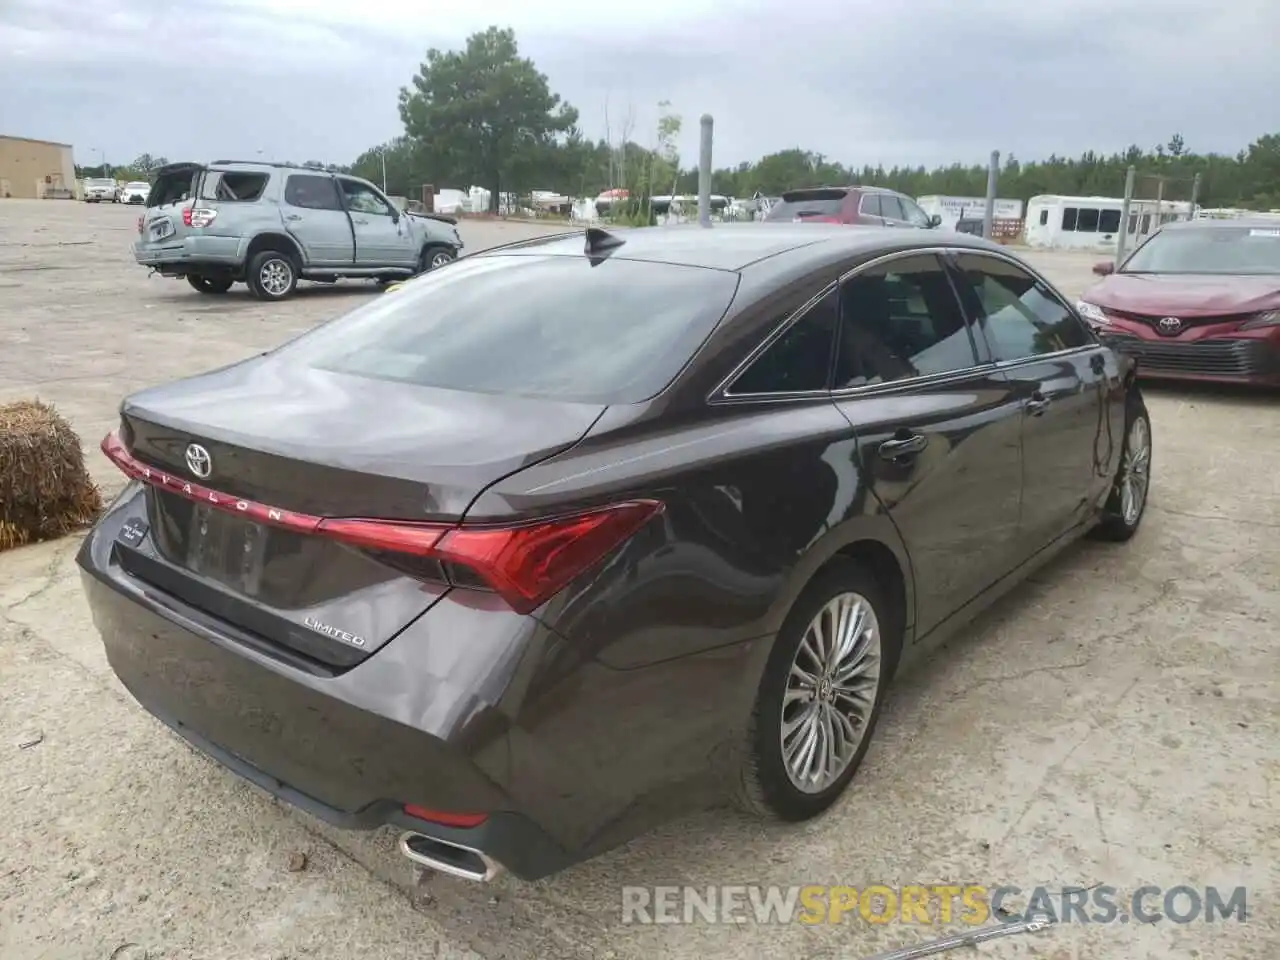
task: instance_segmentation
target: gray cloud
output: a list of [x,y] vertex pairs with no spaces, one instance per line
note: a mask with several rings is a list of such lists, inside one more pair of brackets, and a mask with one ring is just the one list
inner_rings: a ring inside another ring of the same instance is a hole
[[730,164],[800,145],[851,164],[980,162],[992,148],[1024,158],[1156,144],[1181,131],[1191,149],[1234,151],[1261,133],[1280,130],[1280,107],[1268,93],[1280,84],[1280,64],[1271,51],[1280,30],[1280,7],[1271,0],[1235,0],[1219,9],[1190,0],[1044,0],[913,1],[898,8],[824,0],[652,0],[610,11],[580,0],[543,0],[540,21],[526,7],[429,17],[420,5],[373,5],[366,19],[357,6],[262,0],[159,5],[142,0],[8,0],[0,9],[0,89],[23,91],[0,105],[4,133],[73,141],[81,162],[94,162],[97,148],[119,162],[142,152],[178,157],[270,156],[343,162],[400,131],[395,98],[430,46],[453,47],[489,21],[514,23],[523,50],[550,77],[553,88],[580,109],[586,134],[602,136],[607,106],[615,133],[630,110],[637,141],[651,140],[658,100],[670,100],[687,122],[681,151],[695,155],[697,115],[709,111],[717,118],[716,163]]

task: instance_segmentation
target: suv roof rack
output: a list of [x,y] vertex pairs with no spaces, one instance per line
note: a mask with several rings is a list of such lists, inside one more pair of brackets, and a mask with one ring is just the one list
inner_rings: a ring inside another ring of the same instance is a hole
[[281,169],[300,169],[317,170],[323,173],[331,172],[324,168],[306,167],[302,165],[275,161],[255,160],[236,160],[226,159],[211,161],[211,165],[237,165],[264,166]]

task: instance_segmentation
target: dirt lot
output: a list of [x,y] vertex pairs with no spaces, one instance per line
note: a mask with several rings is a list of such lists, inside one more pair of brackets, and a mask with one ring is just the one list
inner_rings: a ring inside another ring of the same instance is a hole
[[[922,927],[847,919],[843,925],[620,925],[622,885],[1004,883],[1022,887],[1109,884],[1126,896],[1141,885],[1248,888],[1248,922],[1071,924],[982,947],[982,956],[1151,960],[1274,958],[1280,948],[1279,890],[1280,658],[1280,428],[1277,400],[1223,391],[1151,389],[1156,455],[1152,500],[1142,533],[1127,547],[1082,544],[988,614],[930,665],[902,679],[856,787],[832,814],[799,828],[765,827],[719,811],[693,817],[541,884],[473,887],[436,877],[416,892],[388,834],[344,836],[277,805],[185,747],[133,703],[108,670],[73,571],[74,538],[0,555],[0,956],[8,960],[391,958],[857,958],[935,934]],[[55,402],[82,434],[94,474],[109,492],[121,484],[96,447],[128,391],[242,358],[366,300],[368,284],[309,288],[287,304],[263,307],[239,288],[224,298],[201,296],[180,282],[148,278],[128,254],[137,211],[109,205],[0,201],[0,400],[37,396]],[[1091,257],[1039,255],[1036,261],[1073,296],[1088,282]],[[503,242],[534,226],[468,224],[463,233],[471,249]]]

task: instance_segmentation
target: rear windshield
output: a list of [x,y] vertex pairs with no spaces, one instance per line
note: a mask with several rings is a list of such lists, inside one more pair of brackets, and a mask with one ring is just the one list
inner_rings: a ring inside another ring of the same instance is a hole
[[639,402],[662,392],[714,328],[736,294],[738,275],[726,271],[610,258],[594,265],[586,256],[490,255],[463,259],[425,275],[282,347],[279,354],[327,371],[442,388],[606,404]]
[[91,186],[97,187],[108,186],[113,187],[117,184],[114,180],[103,178],[92,178],[86,182]]
[[801,218],[817,216],[834,217],[840,214],[847,192],[843,190],[814,190],[810,191],[798,191],[784,194],[780,202],[774,203],[766,217],[766,221],[789,221]]
[[195,168],[182,168],[182,169],[159,176],[151,189],[147,202],[147,207],[156,207],[184,201],[190,198],[195,179],[201,171]]

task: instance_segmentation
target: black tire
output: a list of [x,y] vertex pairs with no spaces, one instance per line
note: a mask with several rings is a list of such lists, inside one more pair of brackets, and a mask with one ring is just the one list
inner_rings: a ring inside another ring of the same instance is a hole
[[420,258],[418,269],[418,273],[425,273],[456,260],[456,252],[448,247],[437,245],[430,245],[425,247]]
[[207,294],[224,294],[228,292],[233,284],[232,280],[224,278],[214,278],[192,275],[188,275],[186,279],[190,286],[199,292]]
[[[1090,534],[1096,539],[1113,542],[1125,542],[1132,538],[1140,526],[1149,499],[1150,485],[1150,468],[1153,455],[1153,438],[1148,411],[1140,391],[1135,383],[1127,391],[1125,405],[1125,424],[1120,460],[1110,493],[1104,506],[1100,520]],[[1135,435],[1135,424],[1140,422],[1144,425],[1146,441],[1145,470],[1140,471],[1145,477],[1137,510],[1126,517],[1124,506],[1124,486],[1132,468],[1131,443]]]
[[253,296],[259,300],[274,301],[284,300],[293,294],[296,289],[298,280],[298,265],[289,253],[272,249],[259,252],[252,257],[246,275],[246,281]]
[[[793,607],[777,637],[764,672],[749,724],[739,780],[735,784],[735,802],[743,811],[756,816],[793,822],[810,819],[825,811],[840,797],[857,771],[871,743],[901,647],[903,612],[892,608],[881,583],[862,565],[849,560],[830,565],[816,576]],[[804,792],[792,782],[785,765],[781,733],[788,679],[797,653],[810,624],[830,601],[845,593],[857,593],[869,603],[879,624],[881,647],[874,702],[862,728],[862,738],[843,772],[819,792]]]

